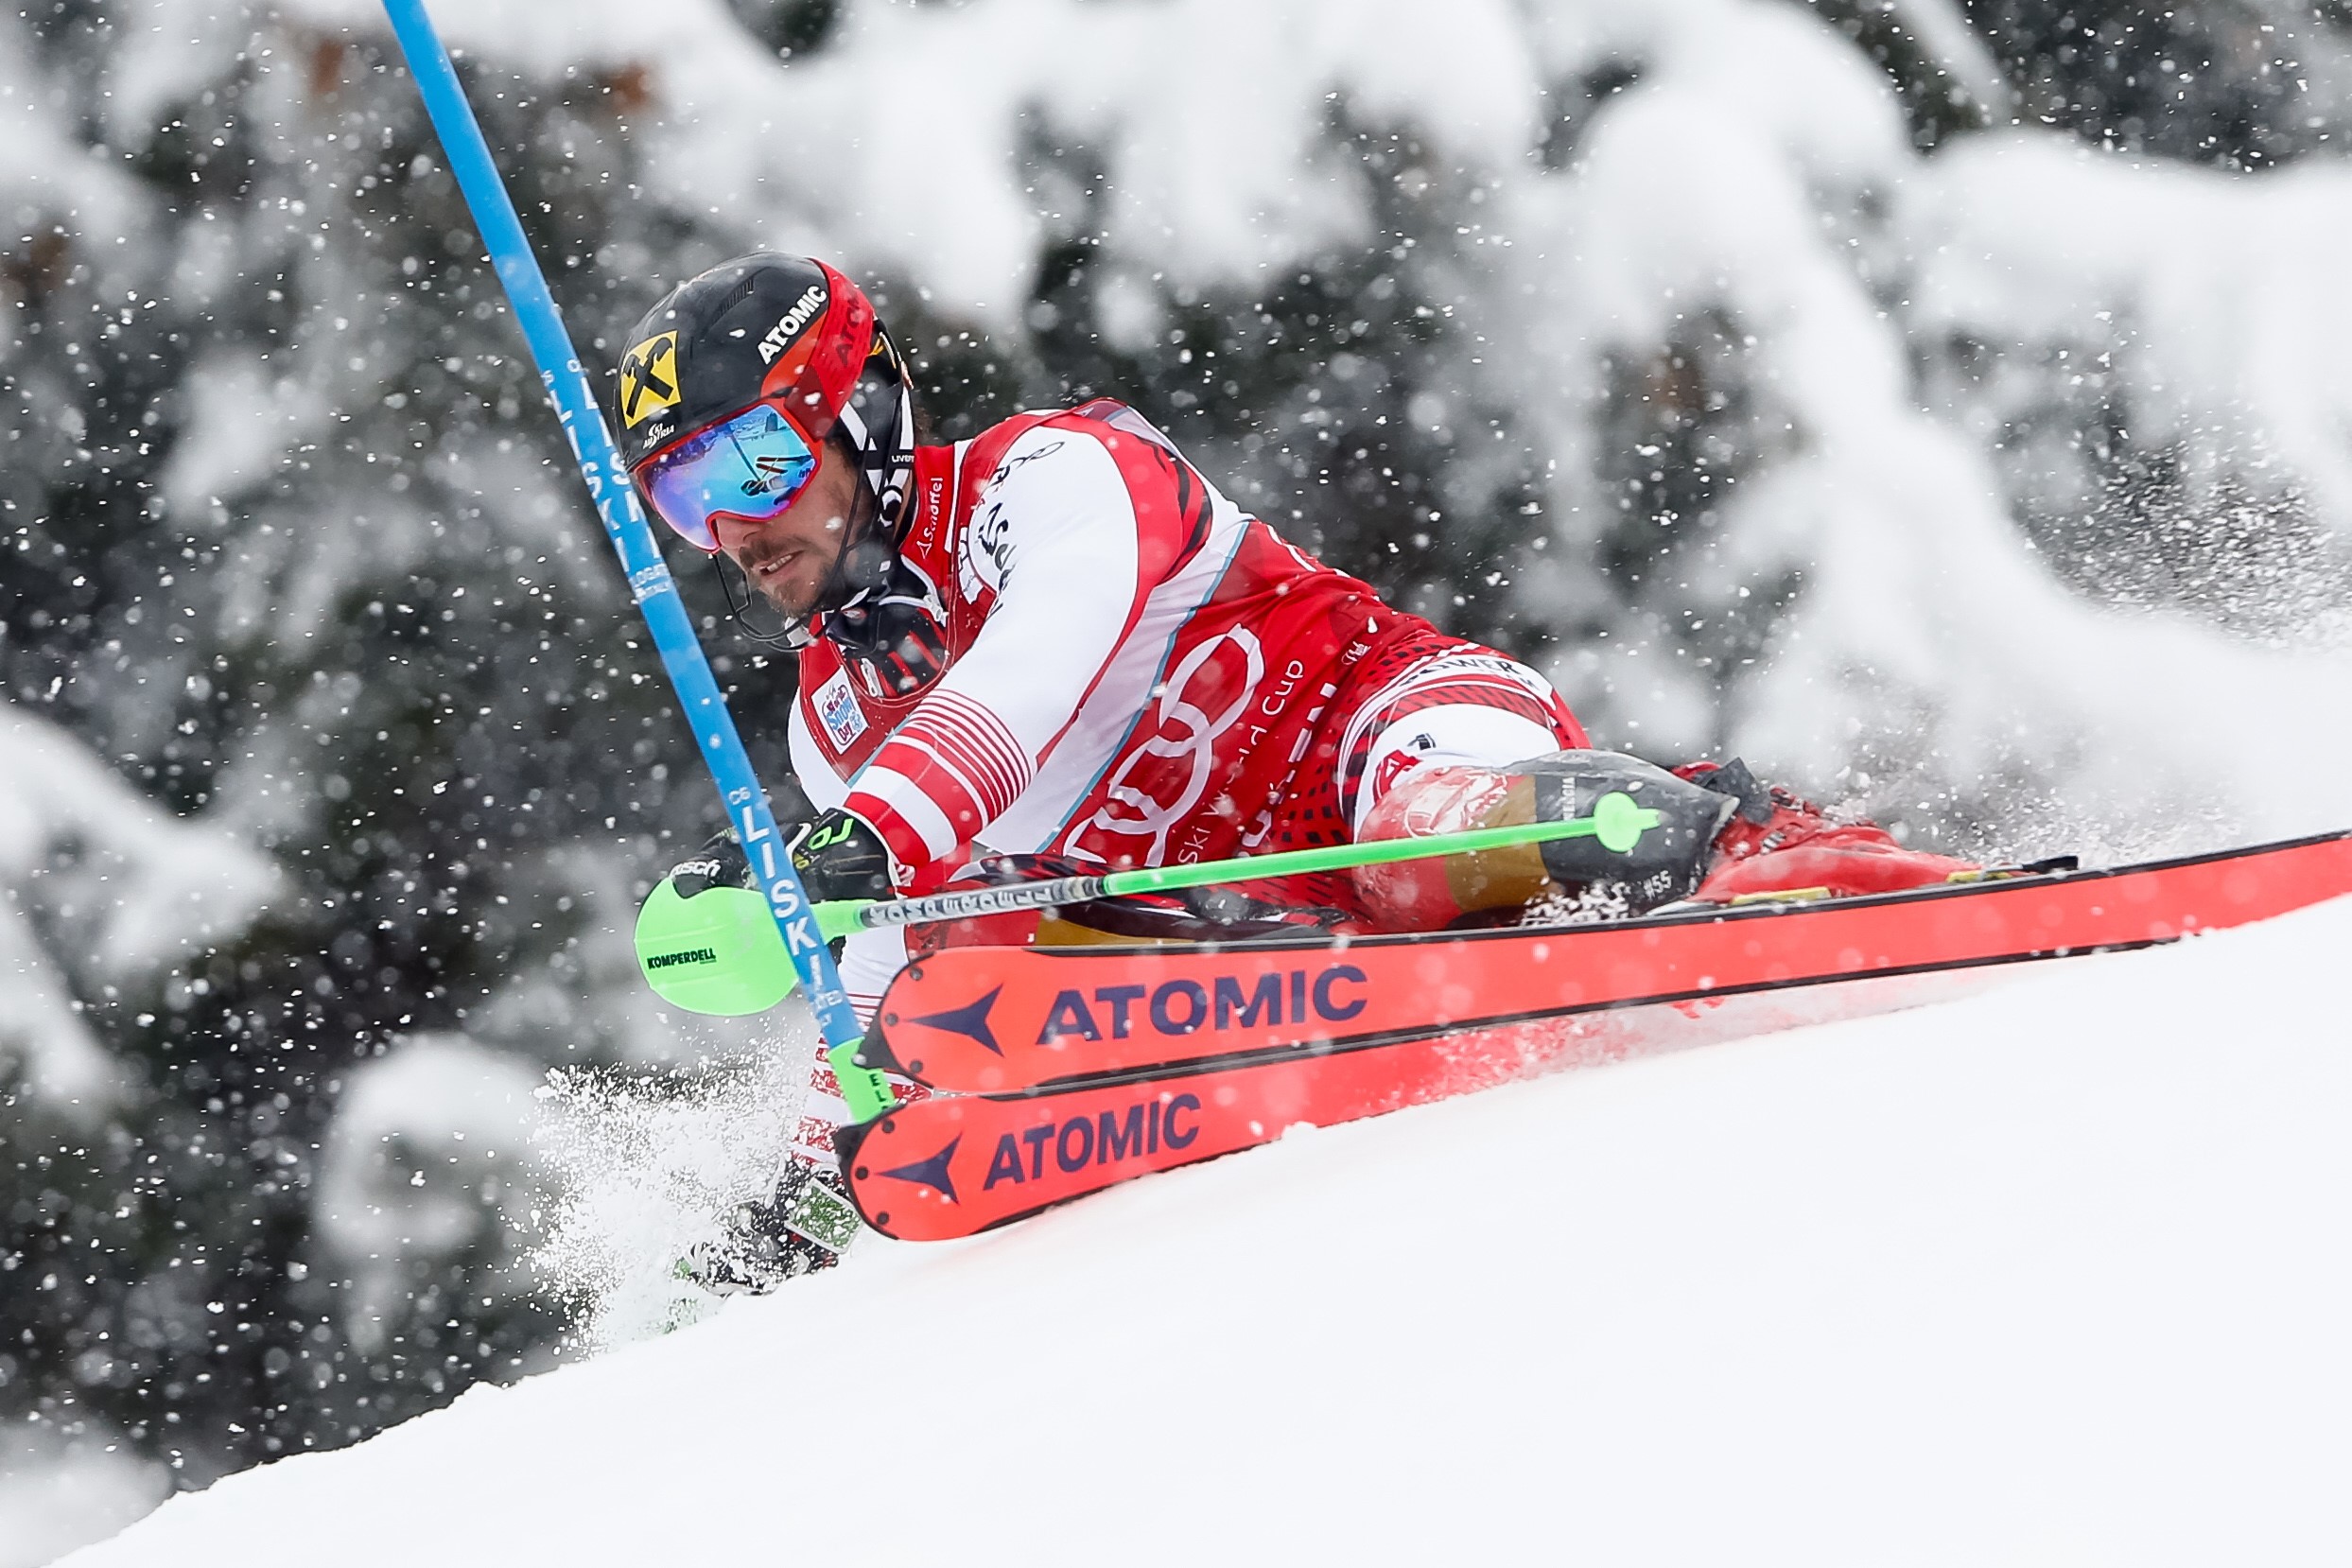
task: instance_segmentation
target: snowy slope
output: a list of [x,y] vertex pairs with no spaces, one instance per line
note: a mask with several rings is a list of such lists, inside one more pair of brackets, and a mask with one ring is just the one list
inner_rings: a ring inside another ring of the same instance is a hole
[[2171,950],[2036,968],[1964,1002],[1556,1077],[1355,1126],[1298,1133],[1272,1149],[1141,1183],[996,1235],[931,1249],[868,1241],[850,1265],[667,1338],[502,1390],[483,1388],[362,1446],[235,1475],[68,1560],[76,1566],[450,1562],[1167,1563],[1359,1560],[2292,1562],[2352,1554],[2352,1055],[2336,981],[2352,936],[2352,899]]

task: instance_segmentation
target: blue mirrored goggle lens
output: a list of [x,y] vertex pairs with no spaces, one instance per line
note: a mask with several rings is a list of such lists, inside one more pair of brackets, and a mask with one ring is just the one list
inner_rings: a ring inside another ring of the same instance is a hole
[[722,513],[761,522],[784,513],[806,486],[817,467],[815,456],[798,431],[774,408],[762,405],[691,437],[653,460],[645,478],[645,489],[654,511],[681,536],[707,552],[719,549],[713,519]]

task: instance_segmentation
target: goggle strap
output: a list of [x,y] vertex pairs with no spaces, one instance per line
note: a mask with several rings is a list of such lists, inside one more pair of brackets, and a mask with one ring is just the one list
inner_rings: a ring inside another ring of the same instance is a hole
[[861,457],[861,467],[879,504],[879,524],[887,531],[895,531],[903,503],[911,464],[900,462],[894,467],[894,460],[899,453],[911,451],[913,443],[912,400],[901,392],[897,400],[894,448],[885,450],[873,442],[871,429],[853,403],[844,406],[837,419]]
[[862,419],[852,405],[845,404],[838,413],[837,423],[845,428],[854,447],[862,453],[868,449],[869,432]]

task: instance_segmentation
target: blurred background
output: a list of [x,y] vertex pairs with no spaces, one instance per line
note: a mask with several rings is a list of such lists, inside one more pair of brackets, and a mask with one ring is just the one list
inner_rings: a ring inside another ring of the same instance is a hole
[[[475,0],[435,8],[577,340],[602,375],[639,312],[685,276],[758,246],[822,253],[868,283],[950,437],[1024,408],[1110,392],[1140,407],[1242,504],[1404,604],[1545,668],[1601,742],[1668,759],[1718,751],[1962,853],[2137,855],[2352,824],[2352,7],[2326,0]],[[648,1159],[713,1130],[675,1109],[760,1071],[763,1039],[669,1015],[638,984],[625,932],[650,880],[718,824],[713,801],[386,26],[361,0],[24,0],[0,26],[0,1568],[39,1562],[234,1469],[359,1439],[462,1391],[581,1354],[582,1271],[533,1269],[564,1192],[547,1102],[589,1107]],[[706,566],[676,561],[766,778],[782,783],[789,669],[737,637]]]

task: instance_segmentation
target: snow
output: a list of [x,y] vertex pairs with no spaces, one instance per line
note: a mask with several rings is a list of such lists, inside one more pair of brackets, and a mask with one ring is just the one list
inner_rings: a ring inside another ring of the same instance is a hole
[[[2352,767],[2340,729],[2311,722],[2352,674],[2339,631],[2266,648],[2226,636],[2187,609],[2104,608],[2068,587],[2017,526],[1999,451],[2017,443],[2010,389],[1974,386],[1942,368],[1955,342],[1993,343],[2021,366],[2116,322],[2114,375],[2136,439],[2190,443],[2192,478],[2263,457],[2337,518],[2345,331],[2352,326],[2319,266],[2343,213],[2342,169],[2311,168],[2268,183],[2134,163],[2024,132],[1964,140],[1930,162],[1915,156],[1891,99],[1864,59],[1791,9],[1726,4],[1658,7],[1645,80],[1594,118],[1565,187],[1521,176],[1498,199],[1524,296],[1494,322],[1499,340],[1517,322],[1533,351],[1510,358],[1562,471],[1554,487],[1559,550],[1525,594],[1533,613],[1571,577],[1594,572],[1614,496],[1592,479],[1605,357],[1644,358],[1719,310],[1745,335],[1751,392],[1785,421],[1786,440],[1720,497],[1724,548],[1692,565],[1669,613],[1724,621],[1756,614],[1744,596],[1787,572],[1804,584],[1758,669],[1731,685],[1674,655],[1671,625],[1623,628],[1618,694],[1584,701],[1597,684],[1587,648],[1566,648],[1551,672],[1588,718],[1660,755],[1730,746],[1766,771],[1814,779],[1897,768],[1966,793],[1997,777],[2064,779],[2075,832],[2129,820],[2153,796],[2209,837],[2313,831],[2342,817],[2344,796],[2291,782]],[[2181,714],[2242,713],[2247,746],[2180,747]],[[2042,453],[2044,490],[2075,462]],[[1913,388],[1924,379],[1944,406],[1923,409]],[[2086,440],[2089,409],[2062,433]],[[2057,496],[2085,513],[2098,495]],[[2297,597],[2289,570],[2272,597]]]
[[531,1212],[536,1241],[531,1256],[544,1290],[574,1308],[573,1338],[585,1348],[607,1349],[706,1315],[711,1301],[671,1277],[670,1266],[691,1247],[711,1238],[736,1205],[762,1200],[774,1193],[792,1130],[799,1126],[815,1037],[811,1021],[760,1052],[645,1079],[557,1069],[538,1094],[543,1106],[534,1144],[546,1173],[545,1197]]
[[2352,241],[2352,172],[2340,166],[2302,166],[2260,183],[2156,161],[2122,160],[2048,139],[2010,133],[1970,139],[1935,162],[1932,174],[1906,193],[1924,249],[1915,320],[1924,333],[1992,331],[2047,340],[2074,338],[2111,347],[2129,361],[2140,439],[2174,437],[2198,443],[2207,462],[2224,461],[2229,444],[2260,440],[2310,488],[2331,519],[2352,515],[2352,472],[2336,436],[2352,386],[2352,317],[2335,306],[2333,257]]
[[31,1456],[10,1454],[6,1475],[0,1475],[0,1568],[38,1568],[75,1547],[106,1536],[149,1512],[170,1490],[166,1473],[115,1445],[86,1443],[59,1452],[37,1449]]
[[[111,773],[63,729],[0,703],[0,1082],[11,1064],[21,1064],[23,1081],[36,1095],[88,1121],[120,1093],[119,1073],[80,1015],[65,967],[112,981],[142,974],[239,932],[284,884],[266,857],[211,827],[168,817]],[[74,934],[78,951],[54,952],[44,929],[54,922]],[[52,863],[60,850],[68,851],[69,863]]]
[[365,1444],[234,1475],[68,1560],[75,1568],[272,1560],[648,1562],[678,1554],[785,1562],[1510,1560],[1884,1562],[2325,1560],[2345,1553],[2352,1279],[2340,1238],[2352,1188],[2352,1071],[2328,978],[2352,936],[2352,900],[2170,949],[2041,967],[1965,1002],[1576,1072],[1341,1128],[1298,1131],[1272,1148],[1133,1185],[1002,1232],[932,1248],[866,1241],[840,1271],[729,1306],[709,1322],[505,1389],[482,1388]]
[[[340,1307],[353,1343],[375,1350],[419,1284],[456,1260],[485,1255],[497,1264],[510,1264],[514,1239],[499,1224],[497,1199],[502,1187],[531,1188],[536,1172],[530,1140],[540,1071],[529,1061],[482,1047],[461,1035],[442,1032],[395,1042],[392,1051],[353,1071],[320,1161],[312,1236],[323,1259],[348,1284]],[[528,1281],[504,1266],[493,1277],[504,1295],[528,1288]]]
[[1890,0],[1884,9],[1900,31],[1908,35],[1972,100],[1989,114],[2009,109],[2013,94],[1987,44],[1970,29],[1965,13],[1948,0]]
[[95,238],[117,239],[131,226],[137,199],[131,182],[119,170],[72,139],[67,124],[67,95],[46,84],[17,51],[0,48],[0,200],[15,215],[44,213],[54,220],[69,217],[77,230]]

